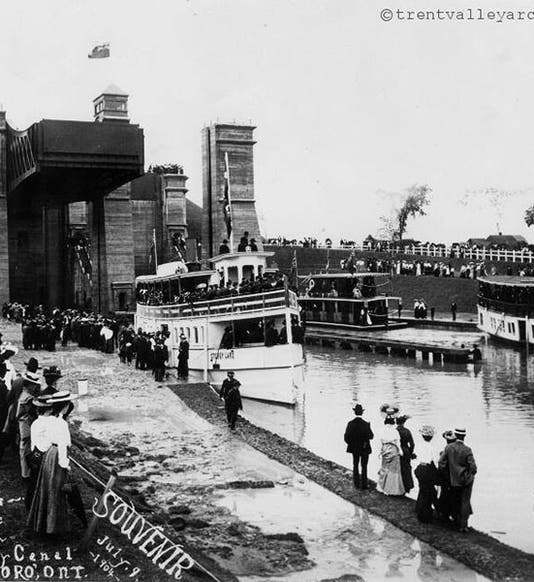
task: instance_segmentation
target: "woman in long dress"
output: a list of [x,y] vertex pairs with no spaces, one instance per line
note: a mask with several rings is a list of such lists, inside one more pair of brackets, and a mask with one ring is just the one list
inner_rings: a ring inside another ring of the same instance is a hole
[[64,488],[70,469],[68,454],[68,448],[71,444],[69,427],[63,416],[69,410],[71,401],[77,396],[72,395],[67,391],[61,391],[50,396],[46,401],[52,405],[52,411],[41,436],[43,443],[49,443],[49,447],[42,458],[34,494],[28,518],[28,525],[38,534],[61,534],[70,530],[70,523],[67,506],[67,498]]
[[52,412],[52,405],[47,402],[47,395],[33,399],[33,405],[38,415],[35,421],[31,424],[30,431],[30,452],[26,457],[30,472],[25,500],[26,508],[29,511],[31,507],[40,469],[41,463],[44,455],[51,445],[48,427],[51,421],[53,421]]
[[414,483],[412,473],[411,460],[415,457],[414,453],[415,445],[411,431],[404,426],[409,417],[406,415],[396,417],[397,430],[400,438],[400,446],[402,454],[400,459],[402,480],[406,494],[414,487]]
[[423,441],[419,447],[418,452],[418,457],[419,463],[414,471],[419,484],[419,490],[416,505],[416,514],[419,521],[427,523],[433,520],[433,508],[436,504],[437,500],[436,485],[439,481],[438,464],[439,456],[432,442],[434,434],[434,427],[425,424],[420,430]]
[[400,459],[401,454],[400,445],[400,438],[395,426],[395,420],[393,416],[398,410],[389,407],[382,411],[386,413],[384,423],[384,427],[381,436],[381,449],[380,453],[381,459],[381,468],[379,472],[378,484],[381,491],[387,495],[403,495],[405,491],[402,481]]

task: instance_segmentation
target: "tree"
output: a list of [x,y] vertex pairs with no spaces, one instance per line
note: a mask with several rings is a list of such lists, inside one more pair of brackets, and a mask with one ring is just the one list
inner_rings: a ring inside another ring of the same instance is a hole
[[402,240],[407,228],[408,219],[426,215],[425,208],[429,205],[430,201],[429,197],[432,191],[431,187],[427,185],[419,185],[415,184],[407,189],[400,197],[400,200],[390,217],[384,216],[381,217],[382,227],[383,232],[391,233],[391,240]]
[[534,205],[530,207],[525,211],[525,216],[524,218],[526,223],[528,227],[534,225]]

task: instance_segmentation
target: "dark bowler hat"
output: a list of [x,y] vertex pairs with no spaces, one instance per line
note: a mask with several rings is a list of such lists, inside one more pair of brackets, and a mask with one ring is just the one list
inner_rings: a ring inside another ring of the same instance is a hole
[[25,362],[26,367],[29,372],[35,373],[40,368],[38,364],[38,360],[34,357],[30,357],[28,361],[29,362]]
[[364,411],[364,409],[361,404],[356,404],[353,408],[354,413],[357,415],[362,415]]
[[62,376],[61,370],[56,366],[55,365],[44,369],[43,374],[44,377],[53,377],[57,379],[61,378]]

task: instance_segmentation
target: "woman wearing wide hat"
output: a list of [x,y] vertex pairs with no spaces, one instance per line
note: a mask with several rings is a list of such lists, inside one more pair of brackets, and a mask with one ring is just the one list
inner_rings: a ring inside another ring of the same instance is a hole
[[58,381],[62,376],[61,370],[56,366],[51,366],[44,369],[43,374],[46,383],[46,387],[42,390],[41,395],[52,395],[58,391],[56,386]]
[[432,521],[433,515],[433,508],[437,502],[436,486],[439,482],[439,475],[437,467],[439,460],[439,455],[432,442],[434,435],[434,428],[429,425],[423,425],[419,431],[423,440],[418,449],[418,458],[419,462],[415,470],[415,474],[419,484],[419,490],[416,505],[416,513],[418,520],[424,523]]
[[67,423],[63,417],[76,396],[67,391],[60,391],[48,397],[45,401],[52,406],[50,417],[40,435],[41,447],[45,448],[48,444],[48,448],[42,459],[28,519],[28,524],[34,532],[41,534],[60,534],[69,531],[70,525],[65,488],[68,478],[70,467],[68,456],[68,449],[71,445],[70,431]]
[[47,396],[40,396],[33,399],[32,403],[37,414],[37,417],[31,425],[30,430],[30,452],[27,456],[27,462],[30,469],[30,473],[25,502],[27,511],[30,509],[36,485],[42,459],[51,444],[48,434],[48,426],[52,418],[52,406],[47,400]]
[[24,480],[30,478],[30,467],[28,463],[27,458],[31,450],[31,425],[36,418],[36,412],[33,403],[33,399],[39,395],[40,389],[40,378],[37,374],[26,370],[22,377],[23,388],[17,403],[16,414],[16,420],[18,421],[19,439],[19,451],[20,457],[21,475]]
[[381,467],[379,471],[379,475],[378,484],[382,492],[387,495],[403,495],[405,491],[402,480],[400,460],[401,454],[399,434],[395,427],[395,417],[399,409],[384,403],[380,410],[385,415],[384,424],[381,436]]
[[405,426],[406,421],[410,418],[408,415],[401,415],[396,418],[397,429],[400,439],[400,444],[402,455],[400,459],[401,467],[401,474],[405,491],[407,493],[414,487],[414,483],[412,473],[411,460],[416,457],[414,453],[415,445],[411,431],[407,428]]

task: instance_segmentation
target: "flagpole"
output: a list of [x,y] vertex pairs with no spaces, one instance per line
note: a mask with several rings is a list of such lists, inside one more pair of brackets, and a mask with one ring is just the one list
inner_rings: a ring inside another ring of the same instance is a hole
[[231,226],[230,237],[230,252],[234,252],[234,238],[233,219],[231,199],[230,173],[228,157],[228,153],[225,151],[225,162],[227,179],[228,195],[228,202],[230,221]]

